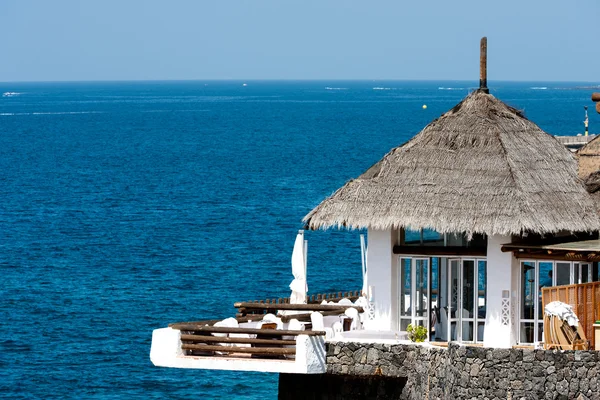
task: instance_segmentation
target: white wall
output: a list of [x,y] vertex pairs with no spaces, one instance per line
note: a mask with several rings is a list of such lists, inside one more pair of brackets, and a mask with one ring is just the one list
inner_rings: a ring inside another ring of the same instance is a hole
[[502,293],[507,290],[512,308],[517,300],[513,296],[513,289],[512,285],[513,277],[513,257],[512,252],[503,253],[500,246],[511,242],[511,237],[495,235],[488,237],[487,254],[487,289],[486,312],[486,321],[484,333],[484,347],[492,347],[509,348],[516,343],[513,327],[515,323],[515,316],[511,309],[509,316],[510,320],[508,326],[502,323]]
[[512,318],[511,338],[513,341],[513,343],[517,343],[519,336],[519,328],[520,298],[520,272],[521,274],[520,260],[514,257],[513,256],[512,269],[512,289],[511,294],[512,304],[511,302],[512,310],[511,308]]
[[378,230],[368,229],[368,252],[367,256],[368,280],[368,285],[373,288],[373,297],[375,317],[373,321],[368,321],[365,325],[365,329],[376,330],[390,330],[395,329],[393,322],[392,302],[393,298],[392,288],[393,244],[395,240],[393,236],[392,230]]
[[207,369],[241,371],[248,371],[301,374],[322,374],[326,372],[326,355],[324,337],[301,335],[296,337],[296,359],[265,359],[203,356],[185,356],[181,348],[181,331],[170,328],[162,328],[153,331],[150,355],[151,362],[156,366],[163,367],[195,369]]

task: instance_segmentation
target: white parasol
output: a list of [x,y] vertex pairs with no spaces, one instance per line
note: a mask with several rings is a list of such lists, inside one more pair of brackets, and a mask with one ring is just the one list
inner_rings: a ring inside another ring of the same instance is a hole
[[306,303],[306,294],[308,290],[306,280],[306,243],[304,240],[304,231],[299,229],[295,242],[291,262],[294,279],[289,286],[291,290],[290,303],[293,304],[302,304]]
[[367,271],[367,248],[364,235],[360,235],[361,252],[362,274],[363,281],[362,290],[362,295],[368,298],[368,285],[367,276],[368,278]]

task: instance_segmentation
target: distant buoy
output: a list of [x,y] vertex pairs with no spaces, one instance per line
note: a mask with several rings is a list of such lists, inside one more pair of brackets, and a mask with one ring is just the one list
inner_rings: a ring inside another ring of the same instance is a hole
[[427,105],[424,104],[422,107],[423,109],[427,109]]

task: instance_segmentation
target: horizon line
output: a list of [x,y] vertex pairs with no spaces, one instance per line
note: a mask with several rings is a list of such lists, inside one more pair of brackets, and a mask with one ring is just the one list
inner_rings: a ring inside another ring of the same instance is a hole
[[[410,79],[388,78],[319,78],[253,78],[249,79],[237,78],[195,78],[193,79],[106,79],[88,80],[84,79],[80,80],[26,80],[0,81],[0,84],[41,83],[106,83],[137,82],[141,83],[146,82],[475,82],[477,87],[479,83],[477,79]],[[496,80],[488,80],[488,87],[492,82],[505,83],[524,83],[528,82],[537,83],[578,83],[595,84],[600,87],[600,81],[555,80],[521,80],[500,79]]]

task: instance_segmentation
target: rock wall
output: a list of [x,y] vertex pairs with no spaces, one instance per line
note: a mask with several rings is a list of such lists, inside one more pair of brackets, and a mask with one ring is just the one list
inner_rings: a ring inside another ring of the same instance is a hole
[[[391,345],[346,343],[336,342],[327,344],[327,374],[320,376],[320,384],[327,386],[327,377],[343,376],[348,384],[354,379],[369,378],[376,381],[376,377],[397,379],[398,384],[392,393],[384,393],[379,385],[377,390],[367,391],[372,395],[343,397],[326,395],[311,398],[347,398],[448,399],[600,399],[599,351],[568,351],[517,349],[498,349],[461,346],[453,343],[447,348],[406,344]],[[316,386],[304,381],[304,386],[314,391]],[[283,388],[280,382],[280,395]]]

